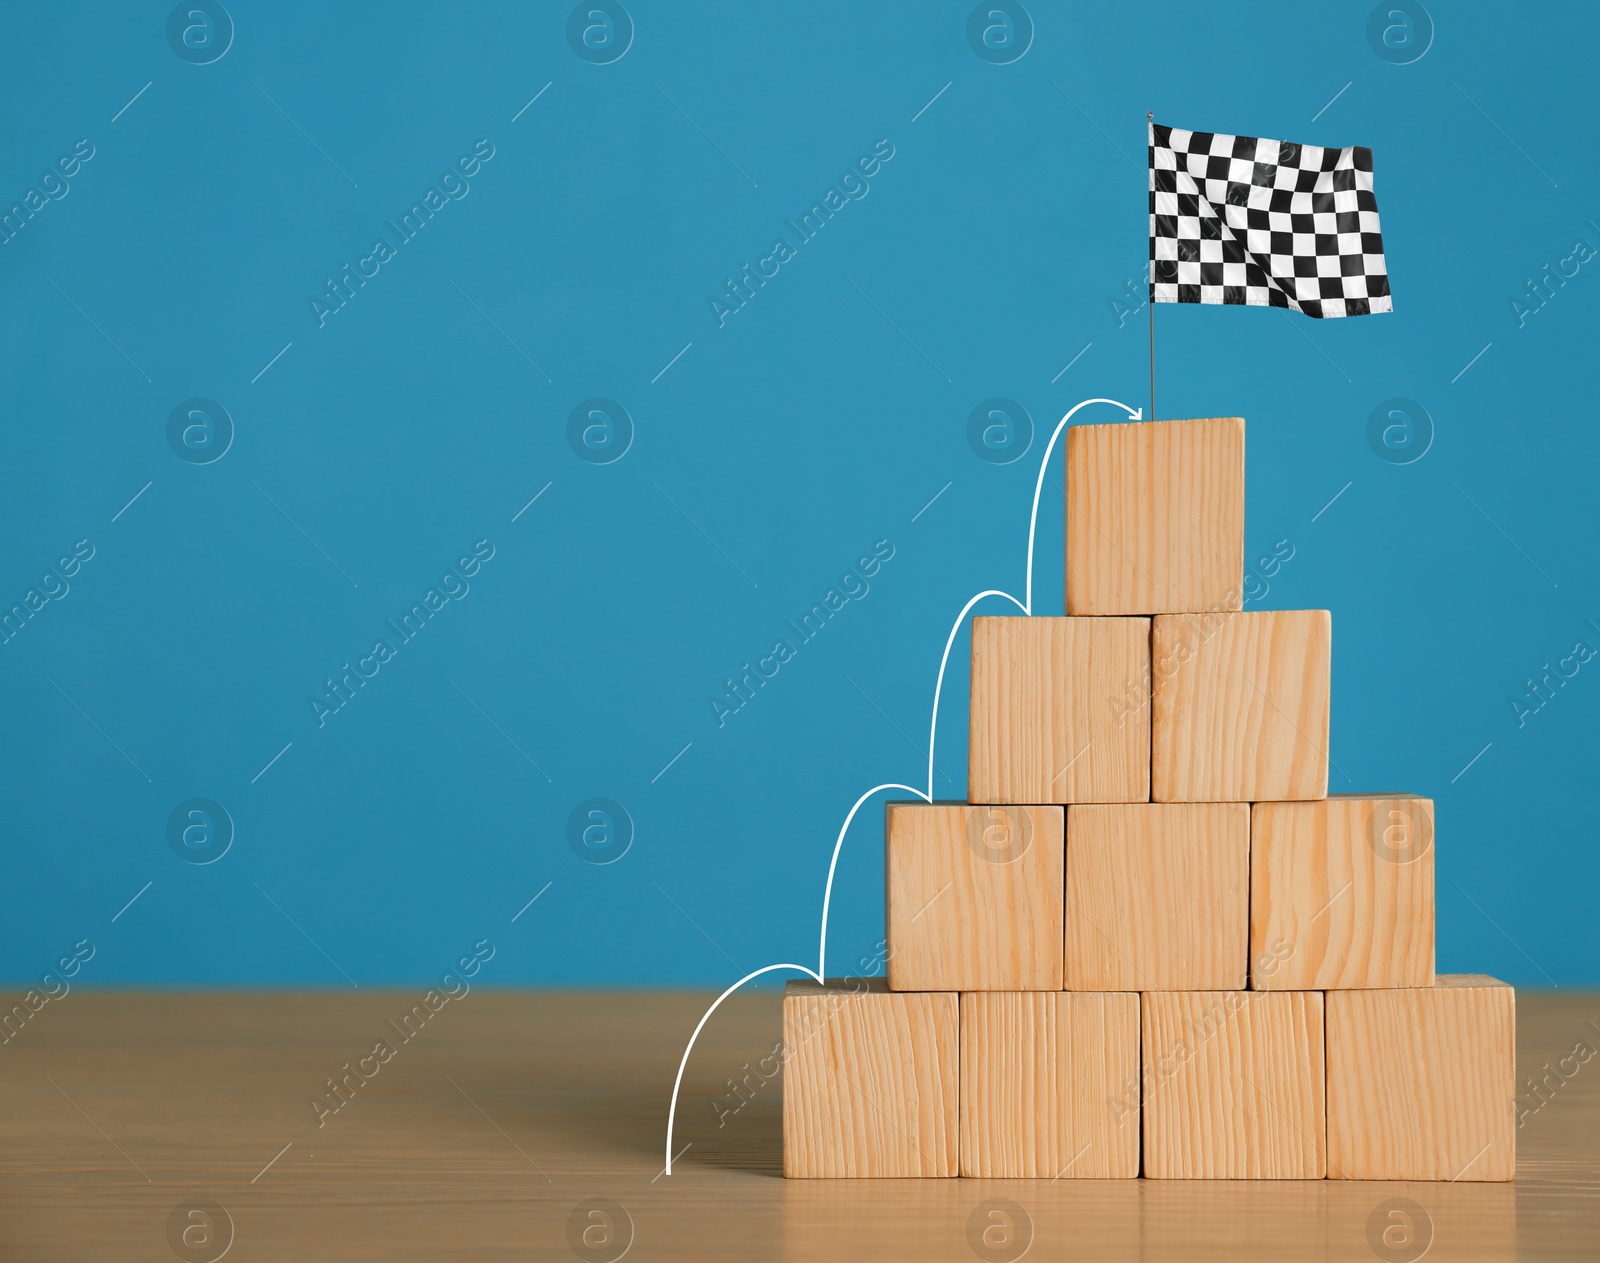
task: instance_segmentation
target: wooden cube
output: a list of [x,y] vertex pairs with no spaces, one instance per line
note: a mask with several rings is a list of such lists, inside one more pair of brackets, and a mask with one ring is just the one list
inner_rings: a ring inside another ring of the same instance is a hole
[[1068,427],[1066,450],[1066,610],[1069,615],[1138,615],[1242,609],[1244,525],[1244,421],[1238,417],[1217,418]]
[[1249,941],[1250,807],[1243,803],[1118,804],[1068,807],[1064,986],[1075,991],[1241,990],[1246,984]]
[[788,982],[784,996],[783,1033],[786,1060],[783,1093],[784,1174],[789,1177],[954,1177],[957,1173],[958,1117],[958,996],[954,993],[893,993],[882,978]]
[[967,992],[960,996],[960,1168],[962,1176],[1018,1178],[1134,1178],[1139,1166],[1138,1100],[1135,1093],[1130,1107],[1118,1108],[1119,1097],[1138,1076],[1139,996],[1131,993],[1076,993],[1056,992]]
[[1323,995],[1318,992],[1154,992],[1142,996],[1142,1036],[1144,1171],[1151,1178],[1260,1179],[1321,1179],[1325,1171],[1325,1097]]
[[1511,1180],[1515,1173],[1515,1000],[1511,986],[1479,975],[1440,975],[1433,987],[1327,992],[1328,1177],[1364,1180]]
[[1340,795],[1317,801],[1259,802],[1252,807],[1250,934],[1251,986],[1256,989],[1324,989],[1430,987],[1434,984],[1435,903],[1432,800],[1420,797]]
[[1152,796],[1155,801],[1243,801],[1320,799],[1326,796],[1331,642],[1331,619],[1327,610],[1180,615],[1154,618],[1152,640]]
[[1064,811],[1058,806],[971,806],[960,804],[891,803],[886,807],[887,985],[895,991],[1059,990],[1062,984],[1062,911],[1064,859]]
[[1136,701],[1148,696],[1150,620],[1145,618],[979,617],[973,619],[968,802],[1006,804],[1149,801],[1150,712]]

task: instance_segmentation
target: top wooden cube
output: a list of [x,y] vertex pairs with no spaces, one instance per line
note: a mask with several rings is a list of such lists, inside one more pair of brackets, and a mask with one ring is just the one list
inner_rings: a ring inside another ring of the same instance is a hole
[[1217,418],[1068,427],[1066,451],[1066,613],[1070,615],[1133,615],[1240,610],[1242,606],[1244,526],[1244,421],[1240,417]]

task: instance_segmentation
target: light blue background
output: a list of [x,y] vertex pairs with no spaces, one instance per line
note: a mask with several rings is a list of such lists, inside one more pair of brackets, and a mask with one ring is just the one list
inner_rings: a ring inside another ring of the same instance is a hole
[[[96,156],[1,252],[0,605],[10,608],[80,538],[95,557],[0,653],[5,730],[3,976],[28,983],[85,937],[98,948],[81,984],[411,984],[435,978],[484,937],[499,949],[483,983],[720,985],[773,960],[813,962],[823,884],[838,824],[858,792],[881,780],[921,781],[934,673],[951,617],[981,587],[1021,589],[1029,498],[1045,436],[1069,405],[1098,394],[1148,406],[1144,312],[1120,325],[1112,304],[1146,257],[1144,121],[1373,150],[1396,313],[1321,323],[1271,310],[1163,307],[1157,312],[1158,416],[1241,414],[1248,418],[1248,550],[1295,549],[1260,607],[1330,607],[1335,636],[1331,789],[1419,791],[1438,801],[1438,965],[1533,985],[1595,983],[1596,661],[1519,728],[1508,700],[1581,637],[1598,646],[1593,355],[1600,259],[1583,268],[1520,328],[1509,301],[1580,238],[1600,247],[1592,6],[1441,6],[1433,47],[1414,65],[1390,65],[1368,46],[1366,5],[1032,5],[1036,38],[1009,66],[974,55],[964,4],[628,4],[637,34],[620,61],[589,65],[568,47],[565,4],[335,6],[230,0],[235,42],[213,65],[188,65],[167,45],[163,4],[11,5],[1,73],[0,196],[8,205],[82,137]],[[707,701],[879,539],[895,549],[871,587],[719,730]],[[319,730],[307,700],[482,538],[496,550],[471,587]],[[308,302],[480,138],[496,154],[439,216],[319,329]],[[719,329],[709,300],[881,138],[895,155],[824,231]],[[882,936],[881,808],[869,803],[847,841],[835,889],[830,972],[848,971]],[[1024,460],[991,466],[967,446],[967,413],[990,395],[1019,400],[1040,430]],[[221,401],[238,431],[221,461],[187,465],[166,444],[167,414],[191,395]],[[567,445],[567,414],[591,395],[620,400],[637,426],[625,458],[593,466]],[[194,795],[224,804],[238,836],[217,863],[189,865],[167,845],[167,813]],[[586,864],[566,842],[568,812],[594,795],[624,803],[637,839],[617,863]],[[1367,445],[1368,413],[1391,395],[1418,400],[1437,428],[1423,460],[1394,466]],[[952,656],[935,792],[958,798],[965,778],[965,635]],[[1061,610],[1061,503],[1053,472],[1040,518],[1037,609]]]

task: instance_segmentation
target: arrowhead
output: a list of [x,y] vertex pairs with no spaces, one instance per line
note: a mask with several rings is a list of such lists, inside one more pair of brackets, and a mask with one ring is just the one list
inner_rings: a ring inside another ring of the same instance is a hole
[[1142,420],[1142,408],[1138,409],[1130,410],[1130,420],[1137,421]]

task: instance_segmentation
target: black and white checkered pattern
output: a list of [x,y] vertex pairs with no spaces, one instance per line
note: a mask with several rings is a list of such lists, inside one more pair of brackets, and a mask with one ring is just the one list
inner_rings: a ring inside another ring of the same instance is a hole
[[1286,307],[1316,318],[1390,312],[1392,305],[1374,191],[1371,150],[1358,147],[1330,149],[1262,139],[1181,130],[1151,123],[1149,129],[1151,301]]

